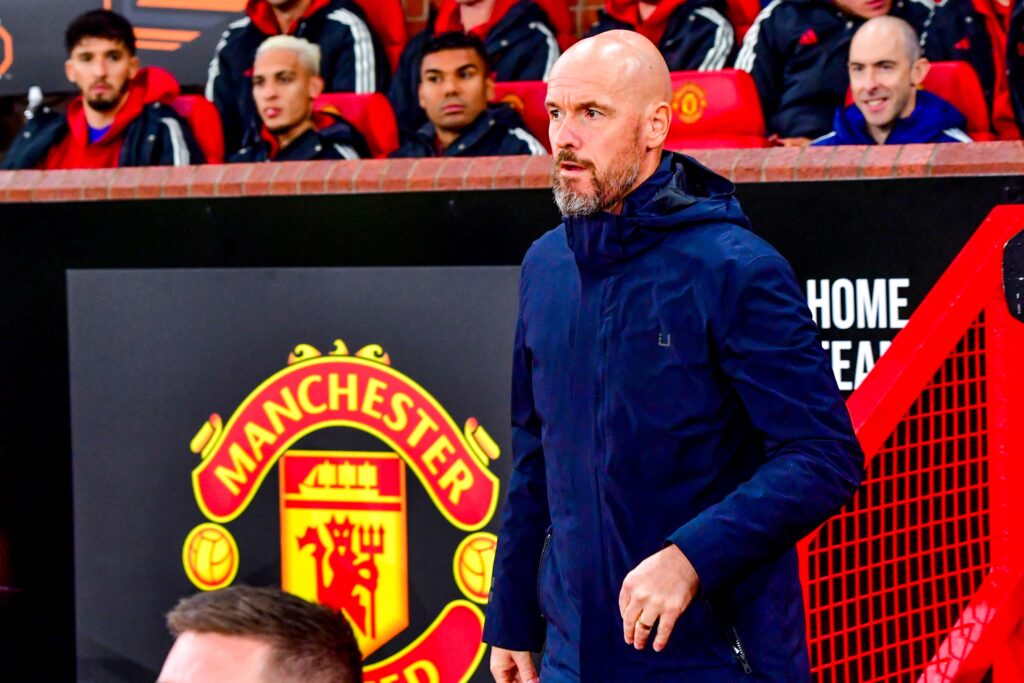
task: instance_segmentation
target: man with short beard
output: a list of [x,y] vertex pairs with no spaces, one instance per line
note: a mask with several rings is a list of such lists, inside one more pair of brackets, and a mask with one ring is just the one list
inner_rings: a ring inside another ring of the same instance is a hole
[[118,14],[105,10],[94,10],[79,16],[68,26],[65,37],[68,54],[65,69],[68,80],[77,86],[82,95],[70,103],[65,115],[45,109],[36,113],[15,139],[4,160],[3,169],[48,169],[110,168],[124,166],[204,164],[205,160],[187,123],[176,113],[171,104],[179,92],[178,84],[170,73],[154,67],[140,68],[136,52],[134,32],[129,22]]
[[666,64],[651,41],[633,32],[613,31],[577,43],[556,63],[548,82],[549,136],[555,153],[554,194],[564,221],[533,244],[523,261],[512,377],[512,473],[502,518],[483,639],[492,645],[491,672],[499,683],[537,681],[531,653],[544,649],[540,674],[545,683],[620,681],[715,683],[742,680],[807,683],[810,679],[795,543],[847,502],[863,476],[863,457],[799,285],[786,260],[751,232],[730,183],[687,156],[662,151],[671,118],[671,82]]

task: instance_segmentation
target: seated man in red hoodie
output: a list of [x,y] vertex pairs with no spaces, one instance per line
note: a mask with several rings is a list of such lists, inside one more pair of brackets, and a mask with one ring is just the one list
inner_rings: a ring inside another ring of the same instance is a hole
[[262,125],[260,139],[241,149],[228,159],[230,163],[246,162],[355,159],[371,156],[365,141],[355,128],[341,117],[326,111],[313,111],[313,102],[323,90],[324,82],[319,74],[320,48],[304,39],[285,34],[265,39],[256,52],[252,78],[252,94]]
[[133,28],[125,18],[106,10],[93,10],[78,17],[67,28],[65,39],[69,56],[65,64],[67,79],[78,87],[82,95],[69,103],[66,115],[44,109],[36,114],[19,134],[4,159],[3,169],[55,169],[110,168],[123,166],[184,165],[206,163],[187,122],[175,112],[171,104],[179,92],[178,84],[170,74],[158,68],[139,68]]
[[540,5],[532,0],[442,0],[435,21],[408,42],[402,53],[388,92],[388,97],[395,112],[402,141],[412,138],[428,120],[419,103],[421,64],[426,44],[435,36],[457,31],[473,35],[483,41],[488,60],[496,81],[528,81],[545,80],[560,52],[552,22]]
[[735,41],[734,28],[725,16],[726,0],[605,0],[605,5],[588,35],[592,36],[609,30],[622,29],[639,32],[657,46],[671,71],[688,70],[706,71],[723,69],[732,60]]

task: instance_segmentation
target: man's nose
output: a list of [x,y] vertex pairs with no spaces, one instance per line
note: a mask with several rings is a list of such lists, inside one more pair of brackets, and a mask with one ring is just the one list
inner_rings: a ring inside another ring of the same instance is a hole
[[457,80],[454,78],[448,78],[443,81],[444,92],[445,96],[455,95],[459,92]]
[[551,119],[549,122],[549,136],[552,148],[557,150],[567,148],[579,149],[581,141],[578,132],[577,124],[573,117],[567,115],[558,119]]

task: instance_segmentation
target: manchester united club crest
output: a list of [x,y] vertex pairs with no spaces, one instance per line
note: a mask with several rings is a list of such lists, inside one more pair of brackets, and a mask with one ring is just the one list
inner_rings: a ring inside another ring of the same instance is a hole
[[[494,516],[499,484],[488,464],[499,456],[499,448],[475,418],[466,419],[461,429],[429,392],[391,367],[389,355],[374,344],[351,354],[340,339],[326,355],[310,345],[298,345],[289,356],[287,366],[260,384],[236,409],[226,422],[214,413],[193,438],[190,449],[202,458],[192,474],[194,496],[205,520],[186,535],[182,555],[186,575],[201,590],[214,590],[231,584],[243,560],[227,525],[242,514],[276,463],[278,470],[282,588],[303,598],[342,610],[350,621],[366,661],[365,681],[429,680],[441,683],[464,681],[474,672],[483,656],[481,604],[486,603],[496,537],[481,530]],[[407,476],[410,472],[446,520],[465,535],[452,557],[452,580],[464,597],[445,604],[432,623],[399,652],[375,662],[372,654],[409,628],[409,596]],[[350,427],[375,436],[387,448],[372,452],[291,449],[295,442],[314,431],[329,427]]]

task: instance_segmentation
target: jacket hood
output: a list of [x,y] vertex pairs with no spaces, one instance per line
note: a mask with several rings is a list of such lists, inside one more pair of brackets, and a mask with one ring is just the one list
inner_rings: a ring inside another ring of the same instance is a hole
[[[966,118],[954,106],[942,98],[927,91],[919,90],[917,94],[915,108],[909,117],[898,119],[885,144],[898,144],[930,142],[941,135],[942,131],[952,128],[966,129]],[[867,124],[863,114],[854,104],[836,112],[834,125],[837,136],[844,144],[877,144],[868,131]]]
[[568,243],[580,265],[609,266],[629,259],[655,246],[668,234],[710,223],[731,223],[749,230],[749,222],[734,196],[735,185],[690,157],[672,152],[663,152],[661,161],[656,171],[625,199],[621,213],[616,215],[605,212],[586,217],[563,217]]
[[[281,33],[276,17],[268,0],[249,0],[245,10],[254,25],[263,33],[270,36],[276,35]],[[329,4],[331,0],[313,0],[306,11],[288,30],[288,34],[294,33],[300,22],[309,18]]]
[[[109,130],[96,144],[117,140],[126,127],[140,115],[145,106],[156,103],[170,105],[178,95],[180,91],[177,81],[169,72],[157,67],[144,67],[139,69],[136,75],[129,83],[128,95]],[[71,133],[77,140],[88,141],[88,135],[82,98],[80,95],[68,105],[67,118]]]

